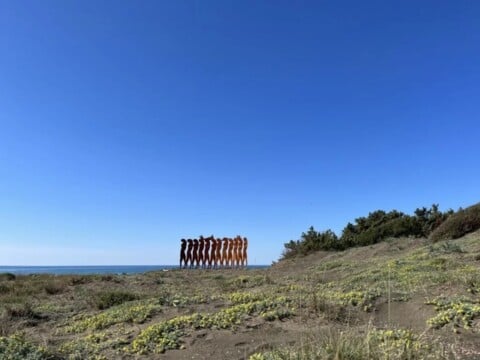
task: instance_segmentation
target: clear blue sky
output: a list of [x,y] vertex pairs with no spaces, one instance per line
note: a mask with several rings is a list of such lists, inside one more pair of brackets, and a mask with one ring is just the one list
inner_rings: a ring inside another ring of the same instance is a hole
[[476,1],[179,1],[0,1],[0,265],[119,264],[177,264],[180,238],[214,234],[221,237],[242,234],[250,239],[250,263],[267,264],[279,257],[285,242],[296,238],[312,224],[319,230],[330,228],[339,233],[346,223],[375,209],[396,209],[411,213],[416,207],[439,202],[441,209],[463,207],[480,201],[480,3]]

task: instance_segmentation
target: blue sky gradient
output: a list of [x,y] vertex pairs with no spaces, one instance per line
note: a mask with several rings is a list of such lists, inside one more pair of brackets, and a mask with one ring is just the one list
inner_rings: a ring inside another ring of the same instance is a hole
[[247,235],[251,264],[268,264],[279,257],[285,242],[296,238],[311,225],[340,232],[346,223],[377,209],[411,212],[417,207],[439,202],[441,209],[464,207],[480,201],[480,3],[473,1],[140,1],[0,1],[0,265],[177,264],[180,237]]

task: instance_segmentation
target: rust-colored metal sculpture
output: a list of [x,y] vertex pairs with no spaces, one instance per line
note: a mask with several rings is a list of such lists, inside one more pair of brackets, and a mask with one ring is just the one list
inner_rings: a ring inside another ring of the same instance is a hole
[[215,257],[216,259],[215,268],[219,268],[221,263],[222,257],[221,259],[221,254],[222,242],[220,238],[217,238],[216,241],[216,252]]
[[194,239],[193,242],[193,262],[195,266],[195,268],[198,268],[199,263],[198,252],[199,243],[198,239]]
[[229,245],[228,252],[228,257],[227,261],[228,261],[227,267],[229,267],[233,268],[234,262],[234,256],[233,258],[235,244],[233,239],[229,238],[228,241]]
[[243,242],[241,236],[238,235],[236,238],[237,248],[236,267],[238,268],[240,267],[242,263],[243,251],[242,252],[243,246]]
[[243,250],[242,263],[242,267],[248,266],[248,259],[247,252],[248,244],[248,240],[245,236],[243,239]]
[[186,259],[187,267],[188,265],[191,269],[193,266],[193,260],[192,255],[193,245],[193,241],[192,239],[188,239],[187,241],[188,245],[187,250],[187,255]]
[[211,239],[211,243],[212,247],[211,252],[209,266],[209,268],[215,268],[217,261],[216,257],[217,251],[216,252],[217,247],[217,243],[214,237],[212,235]]
[[204,260],[204,248],[205,244],[203,236],[200,236],[199,240],[198,257],[198,261],[200,265],[201,268],[204,268],[205,265]]
[[180,258],[180,268],[182,268],[182,262],[184,265],[184,269],[187,265],[187,261],[186,254],[187,243],[185,239],[181,239],[181,243]]
[[179,262],[180,268],[200,268],[204,269],[237,268],[243,268],[248,266],[248,259],[247,255],[248,241],[246,237],[242,238],[239,234],[234,238],[216,238],[212,235],[208,237],[199,236],[199,239],[181,239],[180,260]]
[[210,238],[205,238],[205,251],[204,255],[205,267],[209,267],[210,265]]
[[221,257],[221,261],[220,263],[222,268],[224,268],[227,266],[228,252],[228,238],[224,237],[222,240],[222,245],[223,243]]

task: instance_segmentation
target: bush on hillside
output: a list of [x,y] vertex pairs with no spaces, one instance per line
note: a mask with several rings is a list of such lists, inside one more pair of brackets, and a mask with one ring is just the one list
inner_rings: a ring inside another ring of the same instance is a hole
[[353,234],[348,231],[344,231],[340,240],[343,249],[359,246],[365,246],[374,244],[383,241],[388,238],[404,237],[409,236],[421,236],[421,227],[414,217],[407,216],[404,216],[389,220],[376,226],[371,227],[366,230]]
[[435,242],[442,240],[456,239],[476,230],[480,229],[480,203],[464,209],[460,209],[446,220],[431,233],[430,239]]
[[317,232],[312,225],[307,232],[302,233],[301,239],[296,241],[292,240],[289,242],[284,244],[285,248],[281,258],[289,258],[301,255],[305,255],[320,250],[332,250],[339,249],[339,243],[338,238],[332,230],[327,230],[323,232]]
[[[381,210],[376,211],[372,212],[366,217],[360,217],[356,219],[354,224],[350,223],[343,229],[340,241],[343,249],[358,246],[364,246],[374,244],[381,241],[387,237],[396,236],[396,234],[414,233],[418,233],[418,226],[415,224],[409,224],[409,220],[408,216],[401,212],[395,210],[388,212]],[[414,226],[414,230],[409,228]]]
[[384,241],[388,238],[409,237],[426,237],[452,215],[452,209],[445,212],[440,212],[438,204],[433,204],[431,208],[422,207],[415,210],[414,215],[408,215],[402,212],[395,210],[388,212],[381,210],[377,210],[368,214],[368,216],[356,218],[354,223],[348,223],[343,230],[340,239],[333,231],[317,232],[312,226],[306,233],[302,233],[301,238],[295,241],[293,240],[284,244],[285,248],[282,258],[287,258],[299,255],[305,255],[320,250],[344,250],[352,247],[372,245],[379,242]]
[[439,205],[434,203],[430,209],[424,207],[416,209],[414,213],[417,220],[422,228],[422,235],[427,237],[451,215],[454,213],[452,209],[447,210],[449,211],[443,212],[439,211]]
[[438,204],[433,204],[430,210],[424,207],[416,209],[413,216],[394,210],[387,212],[380,210],[372,212],[366,217],[362,217],[355,219],[355,224],[349,223],[343,230],[340,238],[341,248],[346,249],[351,247],[371,245],[383,241],[388,238],[409,237],[427,237],[430,233],[444,222],[453,212],[451,209],[446,212],[440,212]]

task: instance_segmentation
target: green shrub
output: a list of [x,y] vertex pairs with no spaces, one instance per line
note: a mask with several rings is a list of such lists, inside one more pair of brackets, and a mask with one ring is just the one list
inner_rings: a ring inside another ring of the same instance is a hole
[[389,220],[385,222],[369,228],[354,235],[349,234],[344,232],[341,239],[343,248],[348,248],[354,246],[365,246],[374,244],[385,240],[392,237],[394,238],[408,236],[421,236],[421,228],[414,218],[405,215],[401,217]]
[[15,274],[6,272],[7,273],[0,273],[0,281],[3,280],[12,281],[16,279],[16,275]]
[[328,230],[321,232],[317,232],[312,225],[307,232],[302,233],[301,240],[294,241],[292,240],[288,243],[284,243],[285,249],[282,256],[284,258],[289,258],[301,255],[306,255],[321,250],[336,250],[340,249],[340,244],[337,236],[332,230]]
[[354,223],[348,223],[343,230],[340,238],[331,230],[320,232],[315,231],[313,225],[307,232],[302,233],[301,238],[295,241],[293,240],[284,244],[285,249],[282,255],[283,259],[311,253],[320,250],[344,250],[352,247],[372,245],[390,238],[407,237],[423,237],[427,236],[441,225],[452,215],[453,211],[441,212],[437,204],[433,204],[430,209],[424,208],[417,208],[412,216],[395,210],[388,212],[381,210],[377,210],[369,213],[367,217],[360,217],[356,219]]
[[95,305],[99,310],[103,310],[109,308],[113,306],[122,304],[126,302],[135,300],[138,298],[135,294],[127,292],[117,291],[107,291],[109,292],[98,293],[95,299]]
[[18,304],[5,306],[5,313],[8,318],[13,319],[39,319],[41,318],[40,314],[33,310],[33,308],[31,304],[27,302],[27,303]]
[[415,209],[415,216],[422,228],[422,235],[426,237],[430,234],[439,226],[451,215],[454,213],[451,209],[443,213],[438,210],[439,205],[434,203],[430,209],[424,207]]
[[92,277],[90,277],[79,275],[70,275],[72,276],[68,276],[66,280],[68,283],[68,284],[73,286],[85,284],[90,282],[93,280]]
[[413,216],[394,210],[387,212],[380,210],[372,212],[366,217],[361,217],[356,219],[354,224],[350,223],[343,229],[341,239],[340,237],[341,247],[344,249],[356,246],[365,246],[384,241],[388,238],[409,237],[423,237],[427,236],[435,229],[443,223],[453,213],[452,209],[445,212],[439,211],[438,204],[433,204],[430,209],[424,207],[416,209]]
[[428,249],[429,249],[429,253],[433,255],[441,254],[458,253],[463,253],[465,252],[460,245],[450,241],[447,241],[439,245],[430,245]]
[[66,284],[58,282],[50,282],[46,284],[45,283],[44,289],[47,294],[52,295],[58,294],[63,292],[65,290]]
[[442,240],[456,239],[476,230],[480,229],[480,203],[464,209],[461,209],[449,217],[430,234],[430,239],[435,242]]

